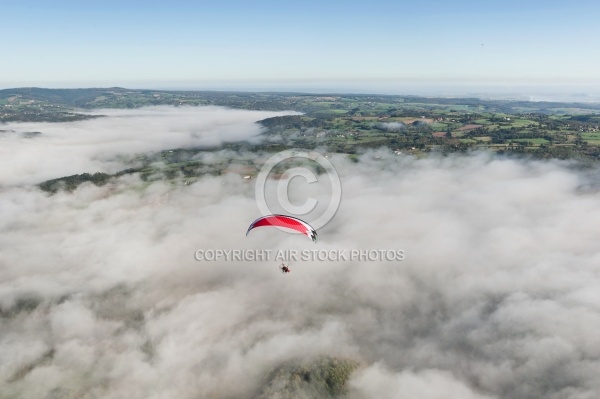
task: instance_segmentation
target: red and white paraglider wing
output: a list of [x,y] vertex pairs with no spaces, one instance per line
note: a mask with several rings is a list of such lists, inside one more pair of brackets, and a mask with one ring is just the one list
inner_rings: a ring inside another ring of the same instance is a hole
[[285,228],[294,230],[312,239],[312,241],[316,243],[317,239],[317,232],[309,224],[297,218],[283,215],[268,215],[255,220],[249,227],[246,236],[252,230],[257,227],[272,226]]

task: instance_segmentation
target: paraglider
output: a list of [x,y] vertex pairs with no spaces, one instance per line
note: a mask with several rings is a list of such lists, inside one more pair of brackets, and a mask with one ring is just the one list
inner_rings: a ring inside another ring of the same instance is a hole
[[[312,239],[312,241],[316,243],[317,239],[317,235],[316,230],[307,223],[297,218],[284,215],[269,215],[258,218],[250,225],[247,231],[246,236],[255,228],[260,227],[271,226],[284,228],[296,231]],[[291,272],[291,268],[283,263],[279,267],[282,273],[286,274]]]
[[312,241],[316,243],[317,239],[317,235],[316,230],[307,223],[297,218],[284,215],[269,215],[258,218],[250,225],[245,236],[248,236],[249,232],[255,228],[259,227],[270,226],[280,227],[294,230],[312,239]]

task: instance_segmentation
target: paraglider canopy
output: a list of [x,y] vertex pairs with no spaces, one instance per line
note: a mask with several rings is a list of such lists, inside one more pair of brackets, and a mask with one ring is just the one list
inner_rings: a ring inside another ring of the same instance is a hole
[[297,218],[284,215],[268,215],[257,219],[250,225],[247,231],[246,236],[248,235],[250,231],[257,227],[272,226],[290,229],[298,232],[312,239],[312,241],[316,243],[317,239],[317,232],[309,224]]

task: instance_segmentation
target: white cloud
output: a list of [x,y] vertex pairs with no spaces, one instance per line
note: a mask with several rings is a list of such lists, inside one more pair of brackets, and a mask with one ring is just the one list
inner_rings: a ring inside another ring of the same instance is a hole
[[[141,153],[169,148],[203,146],[216,146],[226,142],[245,140],[256,140],[261,131],[260,125],[253,123],[259,120],[288,113],[264,111],[232,110],[220,107],[176,107],[158,106],[129,110],[117,110],[105,109],[95,110],[93,114],[107,116],[95,119],[64,123],[6,123],[2,128],[6,133],[0,133],[0,184],[38,183],[51,178],[87,172],[115,172],[125,167],[122,159]],[[22,137],[24,132],[38,132],[43,133],[33,138]]]
[[[159,182],[147,185],[130,175],[101,187],[85,184],[72,193],[60,192],[52,197],[29,186],[6,186],[0,193],[0,309],[0,391],[15,397],[76,396],[148,398],[250,397],[260,391],[271,372],[287,361],[328,355],[358,360],[363,367],[351,377],[350,397],[371,397],[552,398],[591,398],[599,395],[600,345],[595,327],[600,325],[598,287],[600,195],[589,176],[562,163],[499,159],[483,154],[459,158],[415,159],[381,151],[376,158],[366,153],[357,164],[338,156],[330,158],[342,178],[343,200],[335,219],[321,230],[317,246],[302,237],[258,231],[246,239],[246,227],[258,216],[253,183],[235,174],[203,177],[188,187]],[[407,259],[401,263],[369,262],[296,262],[290,275],[280,274],[276,262],[195,262],[193,253],[199,248],[293,248],[404,249]],[[53,170],[69,167],[71,160],[58,158]],[[211,157],[236,157],[228,152],[216,153]],[[108,140],[105,149],[119,147]]]

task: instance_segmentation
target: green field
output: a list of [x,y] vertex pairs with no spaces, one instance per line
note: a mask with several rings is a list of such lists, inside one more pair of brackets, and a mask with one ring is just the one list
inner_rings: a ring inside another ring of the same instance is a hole
[[548,140],[541,138],[531,138],[529,139],[516,139],[512,140],[515,142],[524,143],[532,143],[535,145],[548,144],[549,142]]
[[600,145],[600,132],[593,132],[589,133],[582,133],[582,139],[586,141],[590,144],[596,145]]

